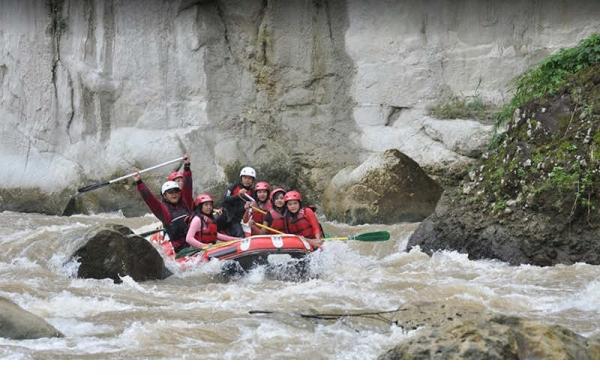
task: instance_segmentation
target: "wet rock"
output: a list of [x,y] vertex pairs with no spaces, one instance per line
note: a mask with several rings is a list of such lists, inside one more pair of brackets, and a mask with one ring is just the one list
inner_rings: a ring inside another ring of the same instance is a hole
[[488,146],[493,134],[493,127],[484,125],[474,120],[455,119],[447,120],[437,119],[429,117],[425,117],[423,121],[423,128],[426,134],[436,141],[443,143],[448,149],[461,155],[473,158],[481,156]]
[[39,317],[21,308],[6,298],[0,297],[0,337],[17,340],[59,337],[64,337],[62,333]]
[[328,219],[341,221],[352,224],[377,223],[413,222],[422,220],[432,213],[442,192],[441,187],[424,173],[417,163],[396,149],[391,149],[371,157],[358,167],[348,167],[340,171],[332,180],[325,192],[322,203]]
[[169,276],[170,272],[166,269],[163,259],[155,248],[146,240],[137,236],[130,236],[134,233],[127,227],[119,225],[102,225],[91,229],[81,241],[82,245],[75,251],[71,257],[80,263],[77,276],[81,278],[89,278],[100,279],[109,278],[117,283],[121,282],[121,277],[128,275],[136,281],[163,279]]
[[408,249],[418,245],[425,252],[429,254],[435,251],[446,249],[452,249],[462,253],[467,253],[470,259],[498,259],[512,265],[529,264],[544,266],[582,262],[593,264],[600,264],[600,245],[597,240],[600,235],[600,230],[588,228],[578,234],[573,225],[563,222],[560,217],[516,210],[511,213],[511,220],[504,220],[477,206],[473,206],[456,190],[449,190],[444,193],[434,213],[424,221],[410,237],[407,245]]
[[516,317],[484,314],[476,316],[468,313],[468,318],[449,319],[440,323],[421,328],[413,337],[381,355],[378,359],[472,359],[476,360],[493,359],[600,359],[600,341],[583,337],[563,327],[541,323]]

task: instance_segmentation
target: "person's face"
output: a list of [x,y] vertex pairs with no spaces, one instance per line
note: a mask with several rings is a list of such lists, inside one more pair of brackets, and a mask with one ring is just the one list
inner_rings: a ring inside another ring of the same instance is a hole
[[179,202],[181,195],[181,190],[179,189],[169,189],[171,190],[167,190],[164,194],[165,199],[170,203],[175,204]]
[[277,208],[281,208],[284,207],[285,203],[284,199],[284,195],[283,193],[279,193],[275,195],[273,203]]
[[212,213],[213,209],[213,202],[203,202],[202,205],[201,209],[204,214],[209,215]]
[[269,194],[267,190],[259,190],[256,192],[258,200],[261,202],[266,202]]
[[300,208],[300,202],[296,200],[291,200],[287,202],[287,208],[290,212],[294,214],[298,212]]
[[179,177],[173,180],[179,185],[182,190],[183,186],[183,177]]
[[241,179],[242,185],[246,187],[247,188],[251,187],[254,181],[254,178],[250,176],[242,176]]

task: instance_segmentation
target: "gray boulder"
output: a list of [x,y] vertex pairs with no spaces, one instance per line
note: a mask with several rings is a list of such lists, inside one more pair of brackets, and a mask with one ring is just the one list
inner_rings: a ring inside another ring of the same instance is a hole
[[423,302],[406,304],[392,314],[388,314],[384,317],[407,330],[419,329],[415,335],[381,355],[379,359],[507,359],[600,359],[600,340],[596,338],[585,338],[563,327],[521,318],[490,313],[485,307],[477,303],[455,299],[443,303],[431,302]]
[[65,337],[62,333],[39,317],[21,308],[6,298],[0,297],[0,337],[17,340],[30,339],[35,339],[49,337]]
[[137,281],[164,279],[171,274],[165,266],[163,259],[154,246],[144,239],[138,236],[133,236],[133,232],[127,227],[113,224],[94,227],[86,234],[82,240],[83,245],[76,250],[71,257],[80,263],[77,276],[81,278],[89,278],[100,279],[109,278],[117,283],[121,283],[121,277],[127,275]]
[[324,193],[323,206],[328,219],[342,221],[350,224],[412,222],[423,220],[433,212],[443,189],[425,173],[416,162],[396,149],[391,149],[381,153],[375,154],[358,167],[348,167],[340,171],[332,180]]

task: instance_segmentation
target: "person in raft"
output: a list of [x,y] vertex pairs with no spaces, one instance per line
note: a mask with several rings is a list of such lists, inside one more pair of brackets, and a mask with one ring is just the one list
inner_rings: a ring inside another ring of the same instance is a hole
[[[261,234],[265,233],[262,229],[254,224],[255,223],[263,224],[265,216],[271,208],[271,204],[269,197],[271,188],[269,183],[264,181],[260,181],[255,184],[253,201],[251,202],[250,207],[246,210],[242,219],[242,226],[246,235],[248,230],[244,227],[244,223],[249,224],[251,228],[251,235]],[[249,220],[253,220],[250,224]]]
[[[264,218],[263,224],[273,229],[281,232],[285,232],[285,220],[286,206],[284,198],[286,192],[282,187],[274,188],[270,195],[270,200],[271,206]],[[269,230],[262,230],[261,234],[271,234]]]
[[230,186],[225,194],[223,202],[223,212],[218,223],[219,231],[225,231],[230,235],[236,237],[244,237],[244,232],[241,223],[245,210],[250,207],[250,198],[253,194],[253,186],[256,176],[256,171],[250,167],[243,167],[240,172],[240,181]]
[[[183,189],[185,181],[185,177],[184,172],[180,171],[173,171],[168,175],[167,180],[176,182],[183,191]],[[190,190],[190,194],[188,194],[182,195],[182,199],[184,199],[186,204],[189,207],[193,207],[192,195]]]
[[212,197],[208,194],[199,194],[194,201],[195,208],[194,213],[195,215],[191,222],[186,236],[186,240],[189,245],[198,248],[203,248],[209,245],[217,242],[217,240],[226,241],[238,239],[235,237],[229,236],[218,232],[216,221],[213,215],[213,206],[214,202]]
[[174,171],[170,173],[167,178],[168,181],[173,181],[177,182],[180,186],[180,188],[183,188],[184,178],[183,172],[181,171]]
[[302,195],[297,191],[291,190],[284,195],[284,199],[286,206],[286,212],[284,218],[285,232],[291,234],[299,235],[305,237],[314,249],[318,247],[323,243],[322,239],[322,235],[319,222],[314,212],[311,208],[302,206]]
[[[144,201],[151,211],[162,223],[168,235],[174,249],[177,252],[186,246],[186,237],[188,229],[188,223],[194,208],[185,202],[193,202],[192,197],[192,176],[190,166],[190,160],[188,156],[184,154],[184,183],[182,188],[176,181],[168,181],[163,184],[161,190],[162,200],[157,199],[154,195],[143,182],[139,173],[134,174],[134,179],[139,193]],[[183,199],[184,195],[188,199]]]

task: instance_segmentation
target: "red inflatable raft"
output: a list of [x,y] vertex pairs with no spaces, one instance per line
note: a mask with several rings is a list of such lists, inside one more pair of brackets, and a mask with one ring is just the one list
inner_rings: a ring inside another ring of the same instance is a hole
[[[279,235],[257,235],[238,240],[214,244],[210,246],[207,250],[201,251],[189,256],[178,258],[176,260],[183,269],[199,263],[204,263],[214,259],[225,261],[229,260],[238,262],[241,267],[246,271],[256,265],[266,264],[269,255],[278,254],[286,254],[293,258],[302,258],[315,250],[311,246],[304,238],[296,235],[286,234]],[[175,259],[175,255],[171,244],[160,231],[150,237],[150,241],[160,247],[166,256]]]

